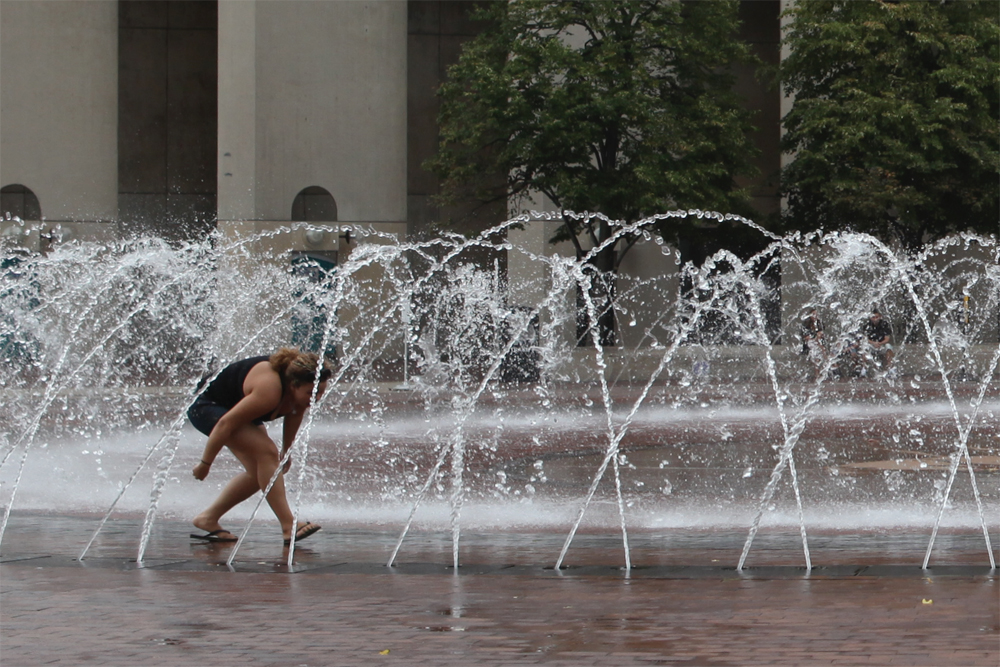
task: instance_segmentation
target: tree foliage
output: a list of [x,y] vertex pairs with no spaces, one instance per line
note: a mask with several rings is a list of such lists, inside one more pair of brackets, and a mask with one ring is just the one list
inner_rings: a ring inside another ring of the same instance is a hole
[[960,2],[812,0],[797,3],[786,12],[791,22],[784,41],[790,55],[781,63],[780,74],[786,93],[794,96],[794,104],[784,120],[784,149],[795,157],[783,171],[783,187],[788,198],[787,223],[797,229],[852,229],[899,241],[909,248],[961,229],[996,234],[1000,211],[1000,157],[997,126],[1000,115],[998,3],[994,0],[964,0]]
[[[523,200],[540,191],[562,210],[599,212],[627,223],[676,207],[748,213],[748,193],[736,185],[735,176],[753,173],[750,117],[733,90],[730,63],[748,59],[748,48],[737,40],[737,1],[677,2],[673,0],[484,2],[477,16],[492,27],[467,43],[441,88],[440,148],[427,165],[441,177],[445,202],[472,195],[480,201]],[[585,250],[579,236],[588,236],[594,247],[614,232],[608,225],[566,217],[556,240],[571,240],[582,255]],[[593,261],[603,271],[616,269],[624,248],[611,247]],[[664,231],[674,236],[683,231],[676,226]]]

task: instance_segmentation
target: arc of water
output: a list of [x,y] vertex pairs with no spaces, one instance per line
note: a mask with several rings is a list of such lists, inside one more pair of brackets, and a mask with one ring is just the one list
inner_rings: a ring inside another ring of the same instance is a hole
[[[782,458],[786,460],[790,471],[798,511],[801,536],[806,569],[811,571],[812,567],[805,526],[804,515],[793,455],[794,446],[805,425],[805,412],[795,428],[790,429],[784,406],[785,402],[784,395],[779,382],[775,363],[769,345],[765,344],[765,366],[774,394],[776,406],[785,441],[782,450]],[[770,498],[769,494],[766,500],[763,499],[737,566],[737,570],[742,570],[748,553],[761,518],[765,504]],[[757,328],[759,337],[766,338],[766,330],[758,296],[750,293],[750,306]],[[777,484],[769,485],[772,494]],[[729,261],[739,261],[733,258]]]
[[908,273],[901,271],[909,293],[914,302],[929,339],[930,345],[951,405],[958,433],[957,454],[950,468],[949,480],[931,536],[923,564],[923,569],[927,568],[941,519],[949,499],[951,490],[961,459],[965,459],[984,537],[985,544],[991,567],[995,570],[996,564],[976,478],[968,448],[968,440],[987,386],[995,371],[998,357],[994,354],[989,373],[981,385],[981,391],[973,413],[968,417],[966,427],[963,428],[949,378],[938,346],[934,336],[925,310],[920,302]]
[[[612,426],[612,435],[609,447],[604,460],[598,470],[592,483],[577,520],[566,541],[557,561],[556,568],[560,567],[567,551],[568,547],[591,500],[610,460],[614,460],[617,464],[616,454],[621,438],[620,436],[616,438]],[[784,414],[783,405],[780,399],[780,388],[777,383],[777,376],[773,360],[768,349],[767,355],[768,369],[773,385],[781,419],[783,429],[786,434],[786,442],[788,439],[789,430],[787,420]],[[801,496],[797,484],[797,474],[793,473],[793,484],[799,510],[800,520],[800,530],[802,535],[804,551],[807,567],[811,569],[811,561],[804,527],[804,523],[802,511]],[[794,446],[794,440],[797,440],[797,434],[791,442],[791,446],[785,448],[787,455],[783,456],[773,480],[775,484],[780,477],[782,471],[787,462],[787,456],[790,456],[791,450]],[[756,299],[752,297],[751,302],[757,324],[760,331],[763,331],[763,320],[759,305]],[[743,263],[734,255],[725,252],[723,258],[735,266],[742,266]],[[587,291],[583,290],[584,298],[588,299],[587,304],[592,323],[595,314],[592,302],[589,299],[589,295]],[[601,351],[599,345],[597,345],[599,358],[598,364],[599,368],[603,369]],[[748,552],[750,543],[752,543],[752,536],[757,531],[753,530],[744,551]],[[617,487],[619,504],[621,509],[622,500],[619,486]],[[745,552],[740,561],[740,570],[745,559]],[[601,377],[603,382],[606,380],[602,370]],[[601,386],[606,392],[606,382]],[[759,525],[759,516],[755,523],[755,525]],[[625,426],[620,435],[624,435]],[[773,493],[773,485],[770,485]],[[621,513],[624,516],[623,510]]]
[[[616,431],[613,420],[613,401],[607,379],[607,366],[604,354],[604,349],[600,342],[599,319],[604,313],[598,314],[593,300],[590,295],[590,283],[579,286],[583,293],[590,323],[589,333],[594,343],[595,359],[601,386],[602,400],[605,411],[609,443],[614,443],[615,453],[612,460],[615,484],[616,502],[618,510],[626,571],[631,571],[631,560],[624,501],[621,482],[620,463],[618,456],[618,446],[627,429],[621,429],[621,436],[616,438]],[[609,303],[605,309],[613,309],[615,304]]]
[[[69,386],[69,383],[81,369],[83,364],[78,365],[74,372],[67,377],[63,377],[61,372],[67,360],[72,344],[88,316],[92,313],[93,309],[98,302],[103,291],[100,287],[88,291],[88,304],[78,315],[66,337],[67,343],[63,348],[60,355],[51,371],[52,381],[47,386],[40,405],[40,409],[36,410],[34,417],[27,427],[17,439],[0,462],[0,469],[5,464],[10,454],[22,443],[31,440],[35,434],[45,411],[63,389]],[[124,267],[119,267],[106,277],[103,284],[108,284],[119,274],[124,271]],[[63,379],[61,383],[55,380],[57,378]],[[2,529],[0,529],[0,540],[2,540]]]
[[623,539],[623,547],[625,554],[626,570],[630,570],[631,566],[623,499],[621,491],[618,452],[618,445],[624,435],[624,430],[617,438],[613,420],[613,401],[611,397],[606,375],[607,367],[598,329],[599,323],[596,307],[590,294],[593,276],[588,276],[582,269],[586,265],[582,264],[577,266],[577,276],[578,288],[583,296],[589,323],[589,333],[594,346],[595,359],[601,388],[601,396],[605,414],[606,425],[609,441],[609,450],[614,467],[616,486],[616,496]]
[[169,434],[175,429],[179,428],[183,421],[183,411],[174,421],[168,429],[154,445],[150,447],[145,457],[119,491],[91,537],[78,557],[78,560],[83,560],[94,542],[108,520],[115,507],[141,471],[149,461],[157,449],[166,441]]
[[[416,512],[432,483],[437,477],[444,462],[456,441],[452,440],[448,445],[442,447],[438,457],[417,497],[414,502],[400,535],[387,563],[388,568],[392,566],[411,525]],[[470,414],[479,396],[494,376],[503,360],[510,352],[519,337],[519,333],[510,338],[504,349],[496,356],[473,398],[468,409],[460,413],[459,421],[456,427],[456,434],[460,435],[460,429]],[[551,307],[558,298],[558,292],[554,281],[553,285],[546,298],[540,306],[538,310],[544,310]],[[515,327],[515,331],[527,327],[531,318],[526,316],[520,327]],[[457,553],[457,544],[456,533],[453,527],[453,555]],[[527,216],[522,216],[523,221],[527,221]],[[456,559],[455,563],[456,569],[458,564]],[[453,503],[453,517],[455,514]]]
[[[322,399],[317,401],[318,383],[314,382],[313,391],[310,402],[311,408],[306,421],[292,449],[301,443],[302,454],[300,460],[294,513],[297,517],[297,509],[301,503],[301,497],[307,465],[309,436],[316,416],[331,394],[329,391]],[[345,294],[343,276],[338,274],[338,279],[334,281],[334,288],[326,299],[327,317],[321,347],[320,363],[317,367],[317,378],[331,340],[334,322],[334,315]],[[334,386],[340,381],[347,369],[351,368],[373,339],[376,333],[373,328],[361,341],[337,373],[328,382]],[[287,566],[292,567],[297,540],[295,539],[297,518],[294,520],[287,561]],[[405,291],[389,310],[387,319],[411,297],[412,291]],[[370,255],[366,260],[354,263],[353,272],[374,262],[377,256]],[[359,373],[347,391],[343,393],[340,401],[335,404],[335,408],[339,407],[363,374]],[[377,358],[388,346],[390,342],[387,338],[372,357]],[[231,568],[236,549],[228,564]]]
[[[28,427],[19,438],[10,452],[18,445],[25,442],[25,449],[20,461],[18,471],[9,501],[5,508],[0,530],[0,544],[3,539],[25,464],[43,415],[61,391],[66,388],[92,357],[101,349],[137,314],[149,306],[149,299],[138,305],[119,325],[115,327],[84,355],[73,371],[62,377],[62,383],[53,382],[47,387],[40,406]],[[53,373],[55,378],[68,357],[70,345],[64,347]],[[90,294],[90,303],[84,313],[90,312],[98,300],[101,293],[98,289]],[[84,319],[82,315],[77,318],[69,338],[70,341],[82,325]],[[111,275],[112,277],[123,271],[123,267],[119,267]],[[0,463],[1,468],[6,461],[8,454]]]
[[[249,518],[245,528],[233,549],[226,564],[231,567],[240,548],[264,500],[275,482],[281,470],[302,441],[302,438],[308,434],[309,428],[319,408],[330,394],[327,394],[315,409],[311,410],[307,427],[300,433],[295,442],[282,459],[277,470],[270,480]],[[423,278],[415,282],[404,296],[396,300],[390,311],[390,315],[401,307],[402,298],[407,298],[412,291],[430,279],[434,272],[444,265],[462,251],[465,246],[456,245],[446,256],[435,262],[435,269],[425,274]],[[368,345],[375,335],[375,330],[370,330],[356,348],[347,362],[343,364],[339,373],[330,381],[335,385],[346,370]],[[380,247],[373,247],[362,261],[355,262],[352,267],[355,272],[361,267],[366,266],[376,261],[386,250]],[[493,368],[484,380],[480,392],[484,389],[491,376],[499,366],[502,356],[496,360]],[[411,521],[417,505],[436,475],[435,471],[427,482],[410,516]],[[408,246],[398,248],[397,255],[406,250],[414,250],[418,252],[422,252],[421,246]],[[467,245],[484,244],[488,235],[484,233]],[[409,526],[409,520],[392,557],[394,558]],[[294,545],[289,551],[289,564],[294,554]],[[447,455],[448,447],[442,449],[442,457]],[[435,467],[436,471],[445,458],[441,458]],[[339,280],[344,280],[344,275],[340,274]],[[516,340],[516,337],[511,340],[511,347]],[[388,345],[388,340],[382,346]],[[393,564],[391,558],[389,565]]]
[[[316,415],[334,392],[328,392],[319,401],[315,400],[316,383],[311,398],[311,405],[304,428],[301,429],[295,440],[282,457],[275,471],[257,502],[227,560],[227,567],[232,568],[236,557],[266,497],[292,455],[307,446],[308,437]],[[348,275],[377,261],[386,250],[381,247],[374,247],[363,260],[354,262],[350,267],[342,267],[342,273],[335,275],[335,288],[333,294],[338,298],[344,294],[343,285]],[[368,332],[329,381],[330,385],[336,385],[374,338],[375,329]],[[293,520],[292,536],[287,563],[291,566],[294,555],[295,535],[297,528],[297,518]],[[328,334],[333,322],[329,319],[324,331],[324,354],[328,341]],[[305,460],[300,462],[300,484],[305,468]],[[333,298],[329,310],[331,314],[336,311],[333,305],[340,302]],[[337,406],[341,405],[349,392],[344,392]],[[398,303],[390,310],[390,315],[399,307]],[[385,341],[383,348],[389,343]]]
[[835,362],[835,358],[831,355],[825,362],[807,399],[801,407],[792,421],[792,427],[787,433],[784,443],[779,453],[779,459],[774,468],[762,495],[757,512],[753,520],[737,566],[737,570],[742,570],[759,527],[763,512],[772,497],[783,474],[786,465],[795,465],[791,455],[805,427],[812,409],[820,399],[823,377],[830,372]]
[[711,299],[696,306],[689,320],[681,325],[672,343],[664,352],[657,367],[651,375],[639,397],[626,417],[620,429],[614,434],[578,512],[577,517],[565,540],[554,567],[558,571],[561,567],[570,546],[610,461],[617,455],[619,443],[626,433],[635,415],[654,383],[666,368],[684,339],[688,336],[700,319],[705,311],[716,303],[718,297],[714,294]]
[[296,495],[293,512],[294,518],[287,559],[287,566],[292,569],[295,548],[297,543],[298,514],[307,466],[311,429],[315,419],[316,408],[320,375],[326,361],[326,352],[331,342],[331,335],[334,323],[335,304],[340,302],[343,292],[343,282],[337,282],[335,291],[328,300],[326,311],[327,313],[317,366],[310,398],[310,407],[309,416],[303,430],[302,444],[302,452],[299,462]]
[[[314,391],[311,397],[311,405],[306,422],[292,445],[282,458],[276,471],[265,488],[264,492],[258,500],[245,526],[226,563],[231,570],[235,559],[264,500],[276,481],[278,475],[293,454],[304,448],[306,454],[300,462],[299,473],[299,485],[295,505],[299,506],[308,450],[307,445],[310,431],[316,416],[334,392],[328,392],[317,402],[316,395],[317,386],[314,382]],[[371,330],[364,337],[329,381],[330,385],[337,385],[374,337],[375,331]],[[343,276],[339,276],[331,300],[330,314],[335,313],[335,305],[343,295]],[[292,536],[288,556],[288,564],[291,568],[294,556],[297,517],[293,522]],[[355,262],[353,266],[354,272],[376,261],[379,256],[375,253],[370,255],[363,261]],[[328,320],[324,333],[323,352],[327,349],[332,320]],[[350,391],[344,392],[335,407],[341,405]],[[388,345],[388,340],[382,343],[383,348]]]
[[[133,473],[114,499],[86,546],[80,555],[78,560],[82,560],[110,517],[119,502],[143,468],[147,465],[153,454],[173,433],[179,431],[185,420],[187,411],[197,397],[198,391],[194,389],[185,405],[158,441],[151,447],[146,456]],[[235,356],[238,356],[251,346],[261,335],[287,316],[296,305],[291,305],[274,315],[270,321],[236,351]],[[144,554],[159,497],[159,494],[153,496],[151,505],[144,521],[143,532],[144,537],[139,550],[139,563]],[[206,385],[216,378],[221,369],[204,380]]]
[[[443,446],[436,461],[412,506],[405,524],[387,563],[387,568],[392,566],[411,525],[417,510],[433,482],[437,477],[444,462],[450,453],[454,456],[453,463],[460,464],[464,456],[464,425],[473,412],[479,398],[495,375],[503,361],[513,348],[523,330],[527,330],[531,318],[525,313],[519,326],[513,327],[514,332],[503,348],[495,357],[476,389],[459,412],[455,427],[447,444]],[[452,493],[452,526],[454,567],[458,569],[458,537],[460,533],[457,522],[460,511],[460,505],[464,490],[463,485],[455,486],[453,480]],[[462,452],[456,455],[455,450],[462,447]]]
[[996,371],[997,365],[1000,360],[1000,347],[999,345],[992,358],[988,371],[980,385],[980,390],[972,412],[968,417],[964,428],[960,434],[960,441],[966,443],[961,452],[953,458],[949,468],[949,475],[944,494],[932,531],[921,568],[927,569],[939,528],[961,460],[965,459],[983,527],[987,551],[992,569],[996,569],[996,564],[988,532],[983,516],[983,510],[967,445],[967,441],[973,427],[981,405],[984,399],[986,390]]
[[180,441],[179,433],[172,430],[169,434],[167,450],[159,465],[150,494],[150,501],[144,520],[137,557],[137,564],[142,566],[147,547],[152,534],[152,528],[155,520],[157,508],[165,485],[177,453]]
[[[760,525],[764,510],[773,496],[782,477],[786,466],[790,467],[790,475],[795,479],[797,475],[791,468],[794,467],[793,452],[804,429],[812,408],[819,401],[824,376],[832,369],[836,359],[831,355],[826,361],[809,396],[795,417],[791,429],[787,428],[787,420],[781,415],[785,440],[779,452],[779,459],[762,494],[758,509],[753,519],[737,566],[737,570],[742,570]],[[807,566],[811,568],[811,561],[806,540],[800,494],[797,484],[793,484],[800,518],[800,533],[802,537]],[[768,353],[769,375],[772,380],[772,386],[777,388],[772,359]],[[887,288],[883,287],[878,292],[875,300],[882,300]],[[802,260],[795,254],[800,266],[804,266]],[[779,390],[776,389],[776,399]]]
[[[906,285],[911,299],[917,309],[929,338],[932,351],[939,369],[959,432],[958,453],[953,459],[948,487],[948,493],[962,458],[966,459],[976,502],[990,558],[991,566],[995,565],[978,488],[967,449],[967,440],[972,424],[971,418],[966,429],[962,427],[954,397],[940,353],[933,336],[929,321],[906,271],[894,254],[882,244],[873,240],[876,249],[889,260]],[[771,496],[784,468],[786,458],[792,452],[783,447],[782,456],[775,468],[762,500],[761,507],[764,507]],[[761,510],[756,517],[740,560],[740,569],[744,563],[760,520]],[[947,492],[941,506],[924,562],[926,568],[941,517],[948,498]],[[807,402],[806,408],[813,403],[818,394],[814,393]],[[826,371],[831,364],[828,360]]]
[[[939,524],[950,495],[951,487],[962,458],[966,459],[972,487],[991,567],[995,569],[996,565],[978,486],[968,450],[967,442],[975,418],[968,419],[968,427],[964,429],[946,368],[925,309],[916,291],[907,269],[885,245],[875,239],[874,244],[889,260],[894,265],[905,285],[929,340],[929,345],[939,371],[942,377],[942,382],[952,410],[958,435],[956,446],[956,455],[951,466],[947,491],[943,498],[922,568],[926,569]],[[996,363],[996,356],[991,369],[990,378]]]
[[[227,565],[231,568],[237,554],[263,502],[292,453],[298,449],[307,437],[316,413],[330,395],[329,392],[310,413],[306,426],[298,435],[295,442],[286,453],[257,503],[227,561]],[[408,298],[416,288],[424,283],[438,270],[454,257],[462,251],[463,247],[456,246],[440,260],[435,260],[425,253],[421,245],[408,245],[399,247],[394,254],[401,257],[403,252],[410,250],[420,253],[427,259],[431,260],[435,266],[434,270],[428,272],[395,302],[388,314],[390,316],[401,308],[402,298]],[[342,267],[337,279],[341,287],[347,275],[375,262],[390,250],[386,248],[371,246],[362,260],[356,261],[349,267]],[[377,332],[372,328],[355,348],[350,357],[342,366],[339,372],[331,380],[331,384],[336,384],[346,371],[367,347]],[[294,553],[294,541],[295,526],[293,522],[293,533],[291,547],[289,551],[288,561],[290,566]],[[485,232],[470,244],[483,244],[487,237]],[[388,345],[388,340],[382,343],[383,348]],[[342,294],[343,290],[334,290],[338,294]],[[304,466],[300,466],[300,473],[304,470]],[[344,398],[349,392],[345,392]]]

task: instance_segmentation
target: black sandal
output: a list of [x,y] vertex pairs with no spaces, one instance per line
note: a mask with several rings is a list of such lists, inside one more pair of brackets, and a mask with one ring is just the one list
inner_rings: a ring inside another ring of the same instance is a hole
[[[203,534],[190,534],[191,539],[200,540],[207,542],[234,542],[238,541],[238,538],[234,536],[228,531],[223,528]],[[229,534],[232,537],[221,537],[223,533]]]
[[[309,522],[307,522],[300,526],[296,532],[295,539],[296,542],[303,540],[321,530],[321,526]],[[291,539],[284,539],[285,546],[291,546]]]

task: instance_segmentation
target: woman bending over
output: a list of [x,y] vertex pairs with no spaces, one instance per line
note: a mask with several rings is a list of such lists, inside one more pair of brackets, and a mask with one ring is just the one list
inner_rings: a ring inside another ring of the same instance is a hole
[[[237,537],[220,526],[220,518],[238,504],[266,488],[284,455],[293,443],[311,399],[317,374],[318,356],[291,348],[282,348],[269,357],[261,356],[240,360],[226,367],[208,386],[187,412],[191,423],[208,437],[201,459],[192,472],[196,479],[203,480],[208,476],[211,465],[225,445],[246,469],[230,481],[216,500],[193,520],[194,526],[206,532],[190,537],[211,542],[233,542]],[[285,544],[290,545],[294,518],[286,498],[283,474],[290,468],[290,459],[277,477],[266,499],[280,523]],[[282,450],[280,456],[277,446],[268,435],[263,423],[283,417]],[[316,390],[316,401],[323,395],[332,370],[325,362],[318,375],[320,384]],[[307,522],[298,526],[295,539],[302,540],[320,530],[320,526]]]

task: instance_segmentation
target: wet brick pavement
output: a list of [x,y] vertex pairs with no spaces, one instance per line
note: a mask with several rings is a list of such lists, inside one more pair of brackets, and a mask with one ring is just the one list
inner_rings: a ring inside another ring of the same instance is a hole
[[191,545],[182,522],[161,521],[142,569],[134,561],[136,521],[110,525],[84,562],[74,559],[94,523],[69,517],[15,517],[4,537],[0,568],[0,666],[13,667],[44,665],[260,666],[475,665],[907,665],[996,667],[1000,662],[1000,586],[996,572],[983,565],[982,540],[952,538],[928,572],[920,570],[920,539],[887,561],[857,539],[829,540],[828,556],[807,576],[792,553],[737,573],[730,562],[740,537],[710,536],[676,543],[659,562],[650,562],[639,535],[631,574],[621,570],[622,546],[600,536],[581,536],[568,561],[574,565],[562,573],[551,570],[551,550],[563,536],[471,535],[458,576],[451,568],[446,536],[414,535],[412,547],[402,551],[398,567],[385,568],[385,555],[396,537],[385,532],[327,529],[302,545],[291,573],[282,561],[281,549],[263,541],[244,545],[231,571],[223,564],[232,547]]

